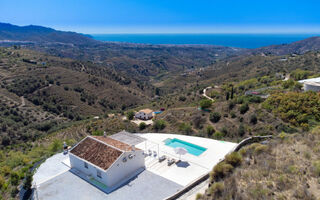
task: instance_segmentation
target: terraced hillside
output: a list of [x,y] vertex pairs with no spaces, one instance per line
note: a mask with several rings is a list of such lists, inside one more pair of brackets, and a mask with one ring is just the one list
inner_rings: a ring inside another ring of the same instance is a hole
[[115,109],[122,110],[145,102],[151,97],[153,92],[151,87],[146,86],[141,89],[139,84],[132,80],[113,71],[106,69],[102,70],[98,67],[91,63],[82,62],[54,57],[28,50],[12,49],[5,48],[1,50],[0,72],[2,89],[8,92],[27,99],[28,101],[36,106],[41,106],[44,110],[73,119],[82,116],[101,114],[108,110]]

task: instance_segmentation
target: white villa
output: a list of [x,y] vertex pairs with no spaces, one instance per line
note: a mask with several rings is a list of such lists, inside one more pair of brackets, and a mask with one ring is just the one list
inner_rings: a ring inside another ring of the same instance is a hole
[[94,179],[104,184],[109,188],[113,188],[114,189],[121,186],[124,183],[141,172],[145,169],[145,162],[143,150],[137,149],[135,147],[111,138],[106,136],[88,136],[81,141],[74,147],[70,150],[69,156],[71,168],[78,170],[84,174],[90,179]]
[[298,82],[303,84],[304,86],[304,91],[311,91],[320,92],[320,77],[316,78],[306,79],[302,80],[298,81]]
[[141,110],[135,114],[135,117],[139,119],[145,120],[149,120],[150,119],[153,117],[153,111],[150,109],[143,109]]
[[[68,154],[63,153],[59,153],[49,158],[38,168],[33,176],[33,199],[58,200],[86,200],[90,199],[99,200],[151,200],[155,200],[172,199],[178,192],[184,195],[180,199],[195,199],[198,192],[205,187],[207,183],[203,182],[201,188],[188,189],[187,194],[185,189],[204,180],[208,175],[214,166],[222,160],[228,153],[233,151],[237,144],[228,142],[199,137],[165,133],[131,133],[124,131],[108,136],[89,136],[85,138],[70,150]],[[182,155],[176,152],[176,147],[184,147],[188,152]]]

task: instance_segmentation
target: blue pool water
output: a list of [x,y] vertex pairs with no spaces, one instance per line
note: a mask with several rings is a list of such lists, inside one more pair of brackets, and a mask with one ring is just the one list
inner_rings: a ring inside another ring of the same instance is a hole
[[157,114],[161,114],[163,112],[161,111],[156,111],[153,113]]
[[178,138],[170,139],[169,138],[164,141],[166,143],[164,144],[173,148],[180,147],[185,148],[188,152],[189,153],[193,155],[198,156],[202,154],[203,152],[207,150],[206,148],[190,143],[182,140],[176,139]]

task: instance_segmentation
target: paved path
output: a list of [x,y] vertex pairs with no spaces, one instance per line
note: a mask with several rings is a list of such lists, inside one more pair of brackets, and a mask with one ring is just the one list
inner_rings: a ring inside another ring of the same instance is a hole
[[21,103],[19,107],[24,107],[25,105],[25,101],[24,96],[21,96],[20,99],[21,99]]
[[206,189],[208,189],[209,185],[209,179],[205,181],[196,186],[186,193],[177,199],[178,200],[195,200],[198,193],[203,194],[205,193]]
[[213,88],[210,86],[206,88],[203,90],[203,96],[213,101],[214,101],[214,99],[206,95],[206,92],[207,90]]

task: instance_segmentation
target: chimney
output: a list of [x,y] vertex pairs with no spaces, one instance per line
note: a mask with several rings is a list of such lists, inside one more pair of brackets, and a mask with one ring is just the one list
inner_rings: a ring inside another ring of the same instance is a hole
[[131,145],[131,150],[134,151],[135,151],[135,146],[133,145]]
[[104,137],[108,136],[107,135],[105,130],[104,133]]

